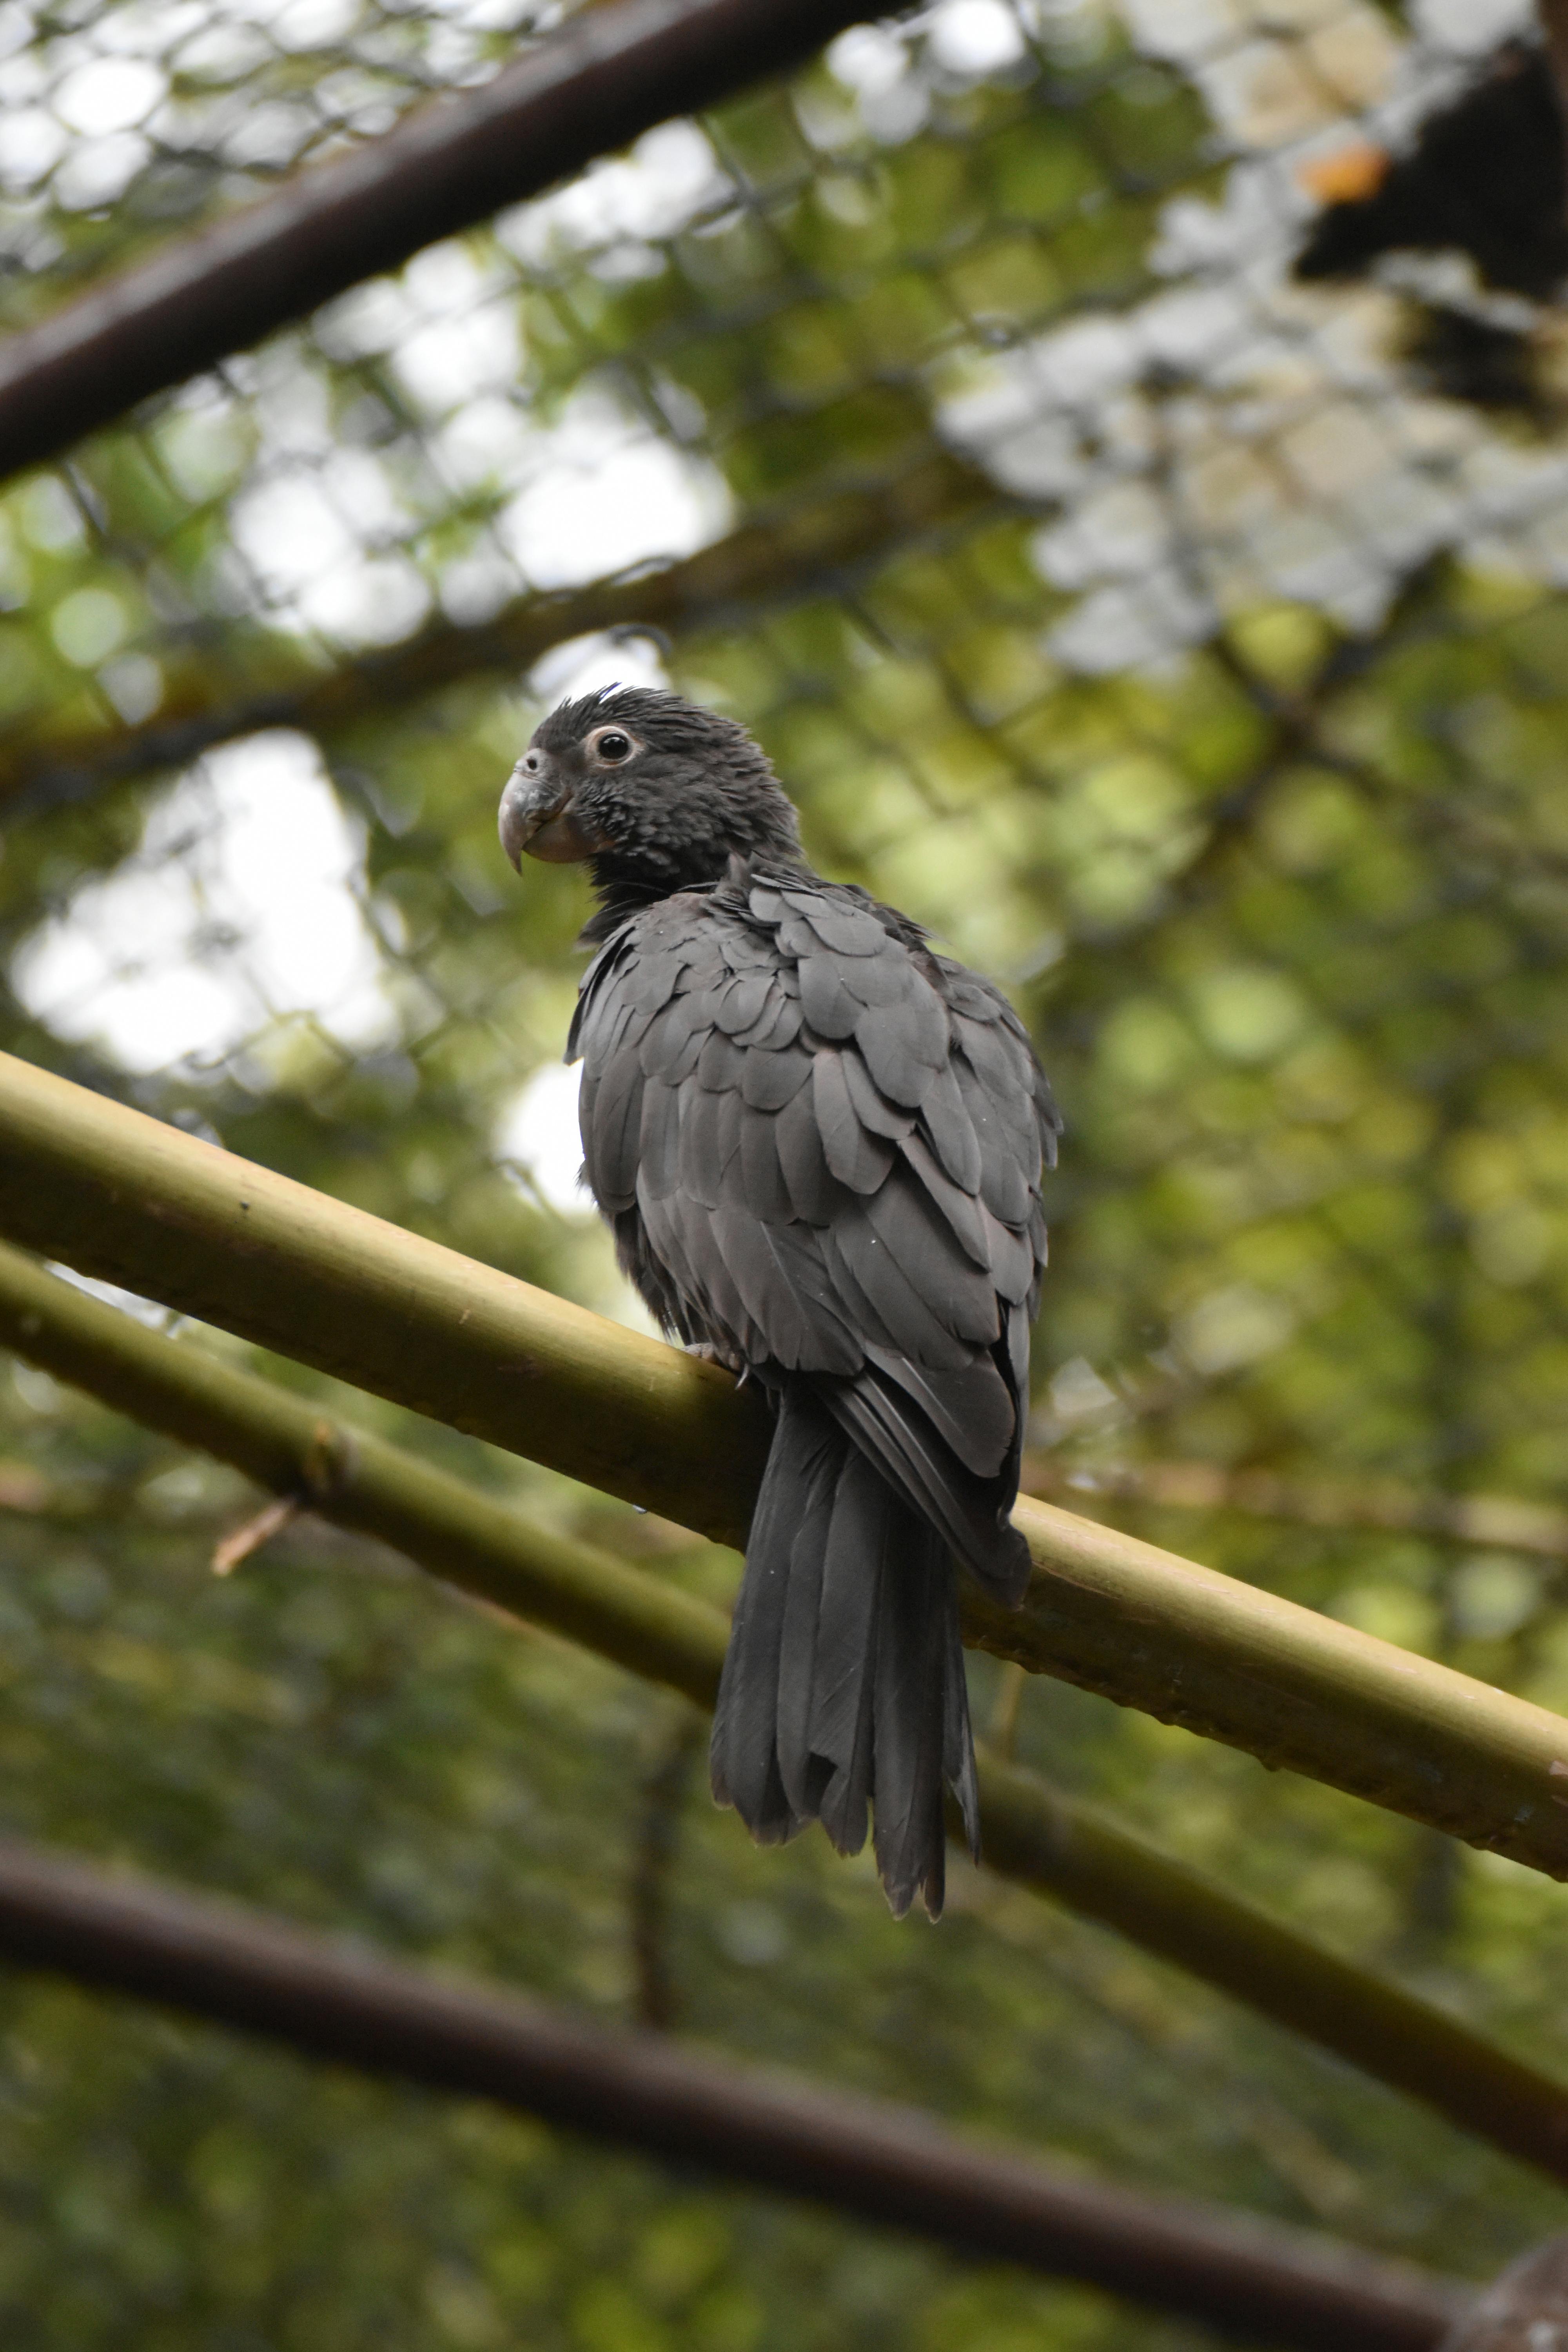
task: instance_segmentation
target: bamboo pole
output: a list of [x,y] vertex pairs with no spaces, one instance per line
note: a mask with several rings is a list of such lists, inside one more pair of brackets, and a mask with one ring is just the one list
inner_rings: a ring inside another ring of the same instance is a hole
[[513,1507],[363,1432],[349,1429],[304,1399],[158,1334],[0,1244],[0,1344],[150,1428],[221,1460],[276,1496],[295,1496],[333,1525],[387,1542],[443,1580],[711,1708],[729,1633],[720,1612],[617,1559],[522,1517]]
[[[730,1542],[742,1541],[769,1438],[763,1406],[713,1368],[11,1057],[0,1055],[0,1234]],[[1037,1500],[1021,1499],[1016,1514],[1037,1567],[1025,1605],[1010,1612],[970,1585],[963,1599],[968,1643],[1232,1745],[1562,1878],[1568,1875],[1568,1722],[1542,1708],[1153,1546]]]
[[[154,1332],[0,1244],[0,1344],[155,1430],[222,1459],[278,1496],[299,1496],[332,1524],[384,1539],[435,1575],[711,1708],[729,1629],[720,1612],[606,1554],[536,1527],[506,1504],[321,1413],[308,1402]],[[1428,2105],[1504,2152],[1568,2181],[1568,2088],[1517,2060],[1442,2010],[1329,1951],[1085,1804],[983,1751],[978,1761],[986,1863],[1005,1876],[1060,1900]]]
[[502,1988],[360,1953],[264,1913],[92,1869],[34,1845],[0,1841],[0,1957],[280,2041],[315,2058],[497,2103],[645,2154],[794,2195],[976,2255],[1082,2282],[1233,2333],[1311,2352],[1330,2342],[1343,2352],[1434,2352],[1447,2327],[1474,2306],[1468,2286],[1306,2231],[1194,2202],[1120,2191],[1016,2153],[963,2139],[913,2108],[864,2096],[850,2098],[686,2051],[663,2036],[608,2032]]

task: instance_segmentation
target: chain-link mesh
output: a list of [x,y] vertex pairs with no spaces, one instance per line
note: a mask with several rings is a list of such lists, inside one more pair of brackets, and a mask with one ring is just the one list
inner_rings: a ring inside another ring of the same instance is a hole
[[531,37],[550,30],[573,11],[556,0],[463,0],[438,11],[379,5],[373,0],[281,0],[281,5],[199,6],[159,0],[69,0],[60,7],[8,0],[0,19],[0,274],[13,315],[27,315],[58,300],[62,280],[91,274],[149,241],[255,197],[302,164],[390,128],[412,101],[481,83]]
[[[1568,1244],[1563,571],[1568,560],[1563,312],[1487,283],[1463,253],[1395,247],[1339,280],[1294,273],[1324,202],[1355,195],[1531,21],[1519,6],[1233,0],[950,0],[838,40],[812,72],[684,123],[355,292],[0,497],[0,782],[6,1043],[405,1223],[616,1312],[633,1311],[573,1183],[572,1080],[555,1066],[573,994],[580,877],[506,867],[493,836],[498,791],[539,709],[591,681],[662,677],[755,727],[800,803],[816,862],[902,905],[1016,991],[1068,1115],[1039,1343],[1035,1472],[1167,1542],[1556,1705],[1568,1696],[1559,1550],[1568,1486]],[[425,95],[486,74],[557,13],[511,7],[126,5],[49,11],[0,11],[6,302],[19,322],[58,299],[38,262],[89,277]],[[1237,2087],[1198,1997],[1058,1937],[1047,2115],[1055,2134],[1101,2158],[1149,2119],[1148,2177],[1197,2179],[1437,2258],[1486,2260],[1539,2221],[1529,2191],[1450,2147],[1413,2190],[1426,2136],[1298,2057],[1240,2045],[1268,2090]],[[1312,1925],[1431,1980],[1560,2044],[1550,1888],[1074,1695],[1029,1693],[1020,1748]],[[48,1478],[6,1490],[41,1545],[86,1478],[105,1528],[170,1523],[168,1456],[131,1451],[26,1377],[9,1409],[18,1453],[51,1430]],[[742,1973],[804,1948],[769,1903],[830,1899],[811,1859],[739,1860],[705,1846]],[[1041,1931],[977,1890],[989,1926],[1037,1981]],[[519,1492],[631,1542],[626,1517],[533,1478]],[[931,1994],[983,1965],[963,1929],[912,1972]],[[769,2046],[812,2056],[798,1982]],[[456,2300],[419,2342],[491,2342]],[[647,1556],[699,1577],[672,1538],[644,1529]],[[603,2319],[561,2341],[642,2343]],[[956,2057],[937,2095],[977,2105]]]

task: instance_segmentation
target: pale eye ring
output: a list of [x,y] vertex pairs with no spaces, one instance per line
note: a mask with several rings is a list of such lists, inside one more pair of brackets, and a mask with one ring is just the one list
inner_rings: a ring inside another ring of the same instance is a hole
[[597,758],[608,764],[619,764],[630,756],[635,747],[632,739],[620,729],[609,728],[600,732],[595,740],[594,749]]

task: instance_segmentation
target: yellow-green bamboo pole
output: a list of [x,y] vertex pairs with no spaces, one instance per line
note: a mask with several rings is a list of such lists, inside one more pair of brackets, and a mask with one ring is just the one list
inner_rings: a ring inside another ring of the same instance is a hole
[[[8,1056],[0,1056],[0,1234],[566,1472],[728,1542],[742,1538],[768,1438],[763,1408],[712,1368]],[[1026,1498],[1016,1513],[1037,1566],[1025,1606],[1012,1612],[971,1588],[963,1597],[968,1642],[1327,1782],[1559,1877],[1568,1876],[1568,1722],[1540,1707],[1118,1531]]]
[[[537,1528],[500,1502],[321,1413],[309,1402],[148,1329],[0,1244],[0,1343],[147,1425],[227,1462],[277,1495],[298,1494],[335,1524],[381,1538],[437,1575],[711,1707],[728,1632],[721,1612],[595,1549]],[[1342,1958],[1032,1774],[981,1755],[982,1834],[987,1863],[1008,1877],[1057,1897],[1432,2107],[1500,2149],[1568,2180],[1568,2090],[1420,1998]]]

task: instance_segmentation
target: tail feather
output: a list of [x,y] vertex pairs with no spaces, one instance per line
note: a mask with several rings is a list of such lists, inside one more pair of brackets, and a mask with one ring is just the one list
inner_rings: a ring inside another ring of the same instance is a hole
[[807,1439],[800,1513],[788,1548],[787,1592],[779,1651],[775,1747],[782,1780],[794,1811],[802,1821],[815,1817],[825,1768],[812,1774],[810,1732],[815,1704],[820,1615],[839,1465],[832,1440],[821,1431],[812,1431]]
[[793,1488],[799,1483],[793,1461],[780,1465],[784,1474],[774,1479],[771,1456],[749,1538],[747,1562],[721,1679],[710,1746],[710,1778],[715,1801],[737,1809],[759,1843],[784,1843],[804,1824],[791,1806],[779,1772],[774,1735],[780,1650],[788,1590],[789,1541],[794,1521]]
[[965,1471],[923,1416],[891,1382],[872,1370],[853,1381],[836,1380],[824,1384],[824,1400],[842,1427],[943,1536],[946,1544],[988,1590],[1014,1606],[1026,1591],[1032,1565],[1026,1541],[1008,1518],[1016,1492],[1018,1440],[998,1476],[984,1481]]
[[873,1686],[870,1670],[879,1638],[881,1599],[889,1574],[897,1570],[886,1558],[889,1532],[884,1489],[871,1466],[847,1448],[824,1415],[835,1460],[834,1507],[823,1564],[822,1601],[813,1671],[813,1701],[808,1734],[809,1755],[825,1768],[821,1804],[814,1808],[839,1853],[858,1853],[865,1843],[873,1775]]
[[942,1588],[952,1580],[939,1537],[898,1506],[910,1538],[896,1591],[884,1583],[873,1672],[875,1846],[879,1873],[894,1916],[902,1916],[918,1891],[933,1918],[942,1911],[944,1887],[945,1841],[942,1816],[942,1769],[948,1711],[946,1664],[950,1631]]
[[971,1859],[977,1864],[981,1858],[978,1791],[974,1752],[959,1626],[958,1600],[955,1581],[950,1576],[945,1598],[948,1626],[947,1655],[952,1664],[945,1679],[942,1764],[943,1779],[957,1801]]
[[901,1916],[918,1892],[933,1917],[942,1910],[944,1866],[943,1781],[954,1788],[973,1851],[978,1846],[974,1773],[952,1564],[943,1538],[892,1488],[804,1383],[784,1390],[721,1687],[711,1749],[714,1796],[734,1805],[760,1842],[776,1842],[817,1817],[839,1852],[859,1852],[873,1811],[878,1867],[893,1910]]

